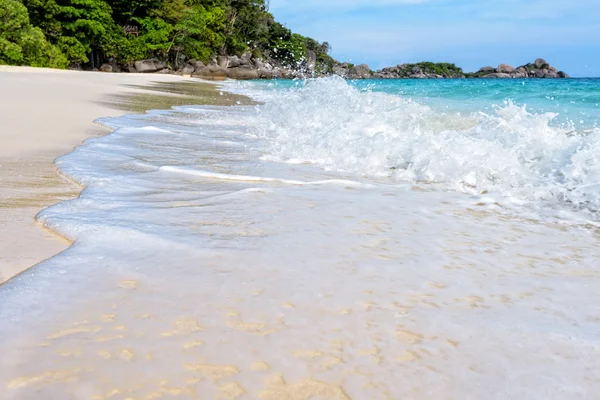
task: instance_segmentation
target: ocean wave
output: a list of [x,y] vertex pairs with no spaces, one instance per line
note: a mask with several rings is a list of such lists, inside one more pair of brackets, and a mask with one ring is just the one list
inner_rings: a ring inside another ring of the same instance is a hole
[[390,94],[359,90],[339,78],[308,80],[304,85],[284,91],[274,91],[270,97],[263,94],[264,105],[257,108],[260,119],[255,134],[270,143],[269,154],[281,161],[315,163],[327,169],[351,172],[368,176],[385,176],[394,180],[433,185],[443,190],[454,190],[474,195],[493,194],[520,203],[579,212],[594,220],[600,205],[600,130],[596,128],[578,132],[571,124],[552,124],[557,113],[535,113],[510,101],[501,106],[494,106],[491,112],[442,112],[410,99]]

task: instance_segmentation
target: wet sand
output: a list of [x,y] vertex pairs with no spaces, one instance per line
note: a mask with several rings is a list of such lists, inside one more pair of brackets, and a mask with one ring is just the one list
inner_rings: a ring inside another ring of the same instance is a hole
[[30,267],[66,249],[71,243],[45,229],[35,221],[35,216],[42,208],[76,196],[82,188],[58,174],[53,162],[59,156],[68,152],[88,138],[108,133],[107,129],[92,123],[97,118],[122,115],[127,112],[142,112],[149,109],[168,108],[174,105],[193,104],[232,104],[238,100],[228,95],[220,96],[212,83],[202,83],[195,79],[169,75],[141,74],[108,74],[19,67],[0,66],[0,122],[0,227],[0,284]]

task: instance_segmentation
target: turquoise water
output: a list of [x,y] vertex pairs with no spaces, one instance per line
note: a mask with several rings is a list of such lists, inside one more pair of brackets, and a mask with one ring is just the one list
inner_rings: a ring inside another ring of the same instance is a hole
[[[495,79],[486,79],[398,80],[371,80],[349,81],[350,85],[362,91],[380,92],[410,98],[441,110],[447,110],[468,112],[479,111],[489,111],[510,101],[519,106],[526,105],[529,111],[540,113],[549,112],[558,114],[555,123],[563,124],[572,122],[577,129],[588,129],[600,125],[600,78],[583,78],[581,79],[554,79],[550,80],[538,79],[513,79],[509,80]],[[257,86],[276,90],[303,86],[306,82],[298,81],[282,81],[263,83],[253,83]]]

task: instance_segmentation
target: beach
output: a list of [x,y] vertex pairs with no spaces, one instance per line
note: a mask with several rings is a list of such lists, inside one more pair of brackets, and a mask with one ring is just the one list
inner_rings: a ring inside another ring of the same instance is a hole
[[[59,253],[0,285],[0,398],[9,400],[50,399],[398,399],[590,399],[600,388],[597,360],[600,355],[600,307],[592,301],[600,286],[595,157],[600,140],[593,108],[597,81],[535,83],[470,81],[356,83],[334,78],[287,82],[224,82],[215,86],[188,86],[178,81],[132,83],[144,93],[124,93],[102,80],[139,78],[94,74],[110,107],[81,119],[82,128],[96,118],[103,131],[74,149],[57,149],[54,164],[69,190],[46,189],[47,203],[26,204],[39,223],[65,239]],[[586,111],[575,129],[547,110],[572,111]],[[53,155],[49,155],[48,174],[32,171],[29,178],[51,177]],[[552,97],[566,96],[558,105]]]
[[[168,107],[178,101],[171,101],[165,92],[153,91],[147,86],[154,82],[171,83],[190,82],[189,78],[167,75],[145,74],[108,74],[21,67],[0,66],[0,86],[4,90],[0,100],[0,118],[2,125],[0,132],[0,222],[3,228],[0,234],[0,284],[24,270],[62,251],[70,245],[69,241],[49,231],[35,221],[35,215],[43,208],[78,195],[81,187],[57,173],[53,163],[55,158],[70,151],[86,139],[106,134],[109,130],[92,122],[97,118],[121,115],[126,112],[141,111],[152,108]],[[183,96],[171,95],[185,98],[182,104],[193,102]],[[205,83],[210,91],[215,86]]]

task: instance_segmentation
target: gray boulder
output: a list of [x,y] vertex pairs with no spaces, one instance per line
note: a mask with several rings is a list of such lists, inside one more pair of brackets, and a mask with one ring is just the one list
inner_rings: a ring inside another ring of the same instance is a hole
[[194,73],[195,69],[194,66],[190,65],[191,64],[186,64],[180,71],[180,73],[184,76],[190,76]]
[[280,69],[276,68],[271,71],[272,77],[274,79],[281,79],[283,76],[282,71]]
[[231,68],[227,71],[230,78],[240,80],[252,80],[260,78],[259,71],[254,69],[242,68]]
[[560,78],[570,78],[570,76],[566,73],[564,71],[560,71],[557,73]]
[[502,73],[513,73],[517,71],[516,68],[513,67],[507,64],[500,64],[497,69],[497,72]]
[[343,67],[344,64],[340,65],[334,65],[333,68],[333,74],[343,77],[344,77],[347,75],[348,71],[348,69]]
[[146,59],[148,60],[135,61],[135,68],[137,72],[144,73],[151,73],[159,71],[165,68],[166,64],[158,60],[154,59]]
[[136,73],[137,71],[133,65],[126,65],[123,67],[123,71],[129,73]]
[[548,66],[548,65],[547,61],[541,58],[537,58],[534,63],[536,67],[536,68],[541,69]]
[[537,70],[536,72],[535,70],[535,75],[533,75],[537,78],[543,78],[545,76],[545,72],[541,70]]
[[191,77],[197,77],[202,79],[219,81],[227,78],[228,74],[228,70],[222,68],[217,65],[209,65],[194,71]]
[[113,72],[113,68],[112,65],[108,64],[104,64],[100,66],[99,71],[109,73]]
[[218,56],[216,62],[219,67],[224,68],[228,68],[229,60],[230,59],[226,56]]
[[314,70],[316,65],[317,59],[317,55],[314,51],[310,50],[308,50],[307,53],[307,65],[309,70]]
[[240,58],[240,64],[243,65],[251,65],[252,63],[252,53],[248,51],[245,51]]
[[259,59],[255,59],[254,61],[254,65],[259,69],[266,69],[266,64],[262,61],[264,60]]
[[228,68],[233,68],[238,67],[242,64],[241,63],[240,59],[236,56],[230,56],[228,62]]
[[478,72],[483,73],[491,73],[495,72],[495,68],[490,66],[484,66],[486,67],[482,67]]
[[193,66],[194,68],[194,70],[198,70],[206,66],[203,62],[193,59],[189,61],[189,64]]
[[366,79],[371,77],[370,69],[368,65],[364,64],[360,64],[362,65],[355,66],[351,68],[347,76],[350,79]]
[[273,74],[272,70],[261,69],[258,71],[258,75],[260,79],[271,79],[273,78]]

